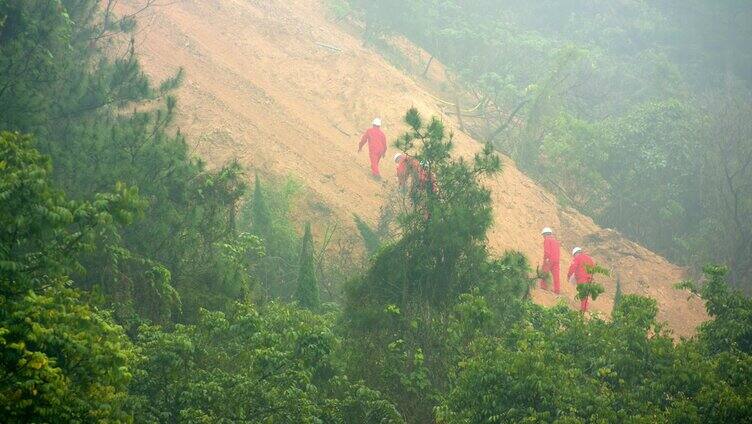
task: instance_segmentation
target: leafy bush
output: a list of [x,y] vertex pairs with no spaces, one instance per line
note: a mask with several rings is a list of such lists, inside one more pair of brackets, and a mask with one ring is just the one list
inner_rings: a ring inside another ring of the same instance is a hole
[[91,248],[100,235],[116,231],[119,226],[132,220],[143,204],[136,190],[119,184],[112,193],[100,193],[93,202],[73,201],[52,186],[50,161],[33,147],[30,137],[3,132],[0,136],[0,272],[0,401],[0,407],[7,422],[48,421],[52,422],[115,421],[126,420],[128,416],[123,407],[131,374],[129,367],[135,359],[133,347],[121,328],[105,313],[87,305],[72,285],[69,275],[80,268],[77,259],[82,252]]
[[157,327],[141,327],[137,340],[145,360],[133,383],[133,399],[134,417],[139,422],[183,421],[188,422],[347,422],[351,419],[362,419],[363,423],[398,423],[403,421],[398,412],[376,392],[358,383],[351,383],[336,365],[334,353],[341,341],[333,333],[331,315],[317,315],[294,307],[272,302],[261,308],[238,304],[226,313],[202,311],[200,320],[195,325],[178,325],[173,332],[165,332]]

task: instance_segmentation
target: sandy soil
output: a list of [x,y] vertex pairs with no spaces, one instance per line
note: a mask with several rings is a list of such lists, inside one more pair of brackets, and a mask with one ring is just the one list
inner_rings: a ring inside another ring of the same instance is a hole
[[[195,145],[195,153],[215,166],[235,157],[250,169],[269,176],[293,176],[304,182],[307,190],[330,215],[350,227],[353,212],[374,223],[391,185],[395,184],[394,167],[390,160],[383,161],[382,172],[388,181],[383,185],[370,179],[367,152],[357,154],[358,139],[373,117],[381,116],[387,137],[396,138],[405,129],[400,117],[413,105],[425,115],[440,115],[440,110],[427,85],[391,65],[377,52],[365,46],[355,33],[328,18],[324,2],[313,0],[180,0],[165,3],[140,14],[137,47],[146,72],[157,79],[166,78],[183,66],[187,77],[179,93],[179,127]],[[560,209],[555,197],[518,171],[511,160],[505,159],[505,171],[488,184],[494,194],[495,224],[489,235],[490,246],[497,252],[512,248],[528,255],[534,268],[540,261],[542,241],[538,233],[543,226],[553,226],[562,241],[564,274],[572,258],[566,253],[579,244],[592,253],[596,260],[621,278],[623,292],[647,295],[658,300],[660,316],[678,336],[688,336],[707,318],[701,301],[671,287],[683,277],[683,270],[614,231],[599,228],[592,220],[570,209]],[[561,300],[575,307],[574,291],[562,275],[564,293],[560,297],[537,289],[533,299],[546,306]],[[592,304],[595,312],[607,315],[612,307],[614,288],[613,278],[604,280],[607,293]],[[470,155],[478,149],[478,143],[455,128],[457,154]],[[116,11],[122,14],[138,10],[145,0],[121,0]],[[450,127],[456,126],[450,117],[443,117]]]

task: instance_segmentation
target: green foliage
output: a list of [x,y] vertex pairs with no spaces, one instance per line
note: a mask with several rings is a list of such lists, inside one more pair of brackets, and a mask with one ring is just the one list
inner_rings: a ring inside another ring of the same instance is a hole
[[[155,86],[144,76],[128,38],[136,27],[133,17],[115,18],[109,1],[0,1],[0,128],[33,133],[42,154],[25,135],[0,132],[0,409],[6,422],[323,422],[342,423],[459,422],[748,422],[752,416],[752,302],[726,286],[726,267],[706,267],[706,282],[698,291],[711,317],[693,340],[674,340],[657,319],[657,301],[634,295],[619,295],[610,322],[573,312],[563,305],[543,309],[526,299],[534,279],[525,255],[513,251],[492,259],[484,240],[492,218],[489,193],[478,180],[499,170],[500,162],[490,143],[473,159],[452,158],[452,137],[439,119],[424,120],[415,108],[404,116],[409,129],[396,144],[421,162],[431,180],[410,192],[409,210],[397,217],[398,235],[381,247],[387,231],[360,227],[374,254],[368,270],[348,283],[343,311],[319,304],[312,234],[308,225],[301,244],[289,218],[295,183],[265,189],[257,177],[250,201],[239,209],[245,191],[244,174],[236,162],[211,172],[189,154],[184,136],[165,131],[173,123],[176,101],[169,93],[181,83],[182,71]],[[593,181],[593,185],[562,184],[570,200],[669,250],[668,236],[677,238],[684,249],[731,258],[735,270],[746,268],[750,258],[748,136],[746,93],[734,108],[711,111],[693,106],[681,89],[684,78],[704,85],[702,65],[712,69],[707,87],[744,85],[750,54],[740,49],[751,34],[736,23],[728,31],[700,30],[704,40],[654,41],[672,34],[688,34],[664,16],[671,10],[693,23],[699,10],[718,17],[747,16],[737,2],[672,9],[672,3],[563,4],[570,14],[544,13],[552,2],[357,2],[350,2],[367,13],[369,35],[398,30],[442,50],[441,57],[498,115],[488,138],[509,137],[506,146],[541,176]],[[696,62],[679,59],[664,43],[697,52],[726,43],[739,53],[720,70],[703,56]],[[598,297],[603,287],[595,283],[579,285],[580,296]],[[268,300],[293,299],[296,286],[299,307]],[[708,143],[709,134],[728,136],[723,144]],[[699,182],[704,197],[686,187]],[[691,231],[681,223],[702,226]]]
[[[593,386],[579,369],[561,366],[561,359],[557,353],[546,348],[544,344],[532,342],[512,351],[501,346],[467,362],[460,375],[457,388],[450,396],[451,407],[442,406],[438,409],[439,422],[453,423],[503,422],[583,422],[576,412],[585,405],[589,405],[588,418],[598,423],[616,419],[616,414],[608,409],[608,404],[599,402]],[[460,407],[454,410],[454,404]]]
[[725,283],[725,276],[728,271],[726,267],[709,265],[704,268],[707,279],[700,292],[706,303],[706,309],[713,319],[703,324],[700,331],[701,337],[710,353],[717,354],[722,352],[743,353],[747,355],[752,355],[752,299],[744,296],[740,293],[730,290]]
[[101,193],[91,202],[71,201],[52,186],[50,161],[33,147],[29,137],[3,132],[0,136],[0,221],[0,361],[0,407],[7,422],[54,421],[125,421],[129,417],[123,410],[134,352],[122,329],[113,323],[109,316],[81,301],[79,293],[70,287],[69,274],[80,267],[77,259],[83,251],[93,246],[97,238],[132,220],[143,204],[135,190],[119,184],[113,193]]
[[[248,305],[246,313],[231,312],[234,325],[222,338],[223,312],[208,313],[205,309],[232,311],[234,303],[252,301],[257,283],[275,271],[292,284],[297,273],[298,242],[287,217],[289,196],[275,196],[267,205],[267,221],[253,220],[259,236],[249,235],[248,220],[236,223],[237,204],[246,191],[241,168],[234,162],[210,173],[202,162],[190,157],[184,136],[166,131],[174,121],[176,101],[169,93],[181,84],[182,71],[153,87],[138,65],[130,32],[136,28],[132,17],[115,19],[111,2],[63,1],[0,2],[0,96],[7,111],[0,116],[0,128],[21,129],[34,133],[41,150],[55,159],[54,176],[48,160],[27,146],[29,140],[3,132],[0,182],[2,301],[0,316],[1,401],[4,415],[10,422],[61,421],[67,422],[188,421],[236,421],[237,413],[252,421],[270,421],[402,422],[398,412],[376,392],[335,372],[330,357],[338,342],[320,316],[306,315],[294,308],[265,309],[266,322]],[[133,371],[134,350],[120,327],[94,305],[114,308],[114,316],[134,333],[141,327],[141,365],[128,397],[125,389]],[[204,351],[194,351],[193,363],[163,363],[172,354],[193,336]],[[74,199],[95,198],[93,202],[70,201],[48,185],[51,177]],[[201,321],[194,326],[183,323],[167,334],[147,323],[172,328],[177,322]],[[258,349],[244,354],[253,336]],[[255,397],[249,401],[235,392],[244,390]],[[270,264],[284,254],[285,267]],[[185,402],[177,413],[173,396]],[[306,253],[313,253],[309,234]],[[123,409],[127,402],[133,416]],[[304,325],[317,326],[306,332]]]
[[[696,179],[696,169],[699,165],[694,155],[699,154],[693,134],[697,127],[691,123],[698,119],[689,109],[677,101],[643,104],[618,121],[607,123],[604,131],[606,139],[603,148],[609,150],[605,160],[595,166],[608,183],[612,194],[599,218],[604,222],[618,227],[628,235],[640,240],[647,240],[652,247],[666,251],[677,235],[685,235],[692,227],[690,209],[694,206],[693,189]],[[657,214],[633,213],[637,210],[655,210]]]
[[120,327],[114,324],[109,316],[81,302],[77,291],[64,287],[70,282],[63,277],[43,281],[50,286],[39,295],[33,292],[13,298],[3,297],[3,311],[0,315],[0,380],[0,407],[7,422],[30,422],[40,420],[52,422],[99,421],[127,421],[128,415],[124,409],[131,372],[129,366],[134,362],[135,356],[130,342]]
[[[534,280],[525,257],[510,251],[498,260],[490,260],[484,250],[474,250],[472,240],[484,234],[471,229],[484,228],[484,214],[466,214],[445,189],[473,192],[474,176],[451,182],[451,176],[465,175],[448,163],[433,159],[448,154],[452,146],[436,142],[443,134],[437,120],[425,125],[415,110],[405,116],[412,130],[400,139],[400,147],[408,150],[423,147],[415,156],[436,176],[438,191],[419,192],[413,199],[413,209],[400,218],[402,237],[379,251],[366,275],[349,285],[343,322],[350,340],[344,352],[350,371],[394,400],[409,422],[469,423],[474,422],[719,422],[750,417],[746,371],[750,356],[734,346],[742,345],[750,327],[741,298],[722,296],[708,306],[730,319],[716,320],[718,339],[712,339],[703,331],[698,339],[676,343],[657,320],[657,301],[634,295],[620,295],[609,323],[598,317],[586,318],[562,305],[549,309],[534,306],[524,298]],[[604,288],[595,281],[578,286],[578,297],[598,298]],[[431,244],[434,219],[446,219],[441,231],[455,238]],[[605,268],[594,266],[587,270],[593,276],[610,274]],[[451,246],[461,246],[461,260],[453,259]],[[713,293],[723,293],[724,281],[718,280]],[[422,240],[420,248],[411,249],[411,237]],[[718,344],[716,356],[707,356],[708,348]],[[708,407],[714,402],[723,402],[727,409]],[[427,275],[431,276],[423,290],[419,282]],[[433,290],[446,297],[436,301]],[[432,251],[442,260],[430,260]],[[459,268],[442,268],[447,262]],[[453,232],[454,226],[461,225],[462,231]],[[734,372],[723,371],[723,367],[734,368]],[[469,274],[472,282],[462,283]],[[473,204],[483,210],[483,202]]]
[[266,186],[262,185],[260,178],[256,176],[253,193],[241,211],[239,228],[260,238],[264,245],[265,254],[255,268],[256,274],[261,284],[262,293],[266,298],[292,300],[295,296],[299,271],[300,238],[296,232],[290,216],[293,198],[299,191],[299,184],[289,179],[284,184]]
[[[747,375],[737,379],[749,363],[746,356],[729,357],[727,353],[712,358],[702,352],[702,343],[687,341],[675,345],[656,322],[657,307],[654,300],[627,294],[615,309],[613,321],[609,323],[596,318],[586,319],[565,308],[530,308],[515,322],[500,331],[480,333],[473,342],[473,348],[458,365],[449,393],[436,410],[438,422],[453,423],[484,422],[619,422],[641,423],[656,422],[724,422],[729,419],[748,419],[750,412],[748,404],[749,390],[742,386],[748,379]],[[730,361],[738,363],[738,368],[728,374],[723,369]],[[713,402],[722,402],[729,409],[709,407]]]
[[306,223],[299,256],[300,260],[298,274],[296,295],[295,297],[299,305],[307,309],[316,310],[320,305],[319,291],[315,267],[314,246],[310,223]]
[[[483,290],[484,296],[498,308],[505,308],[510,305],[509,299],[517,299],[528,298],[531,288],[538,280],[537,276],[531,276],[531,270],[528,259],[521,252],[513,251],[506,251],[501,258],[493,260],[489,265],[488,270],[490,274],[488,279],[479,283],[479,287]],[[505,284],[499,284],[502,280]]]
[[273,228],[271,213],[264,196],[261,186],[260,180],[258,175],[256,175],[254,185],[253,197],[250,203],[250,220],[251,226],[250,230],[264,240],[270,241]]
[[236,298],[250,300],[253,292],[257,283],[255,276],[255,270],[258,263],[264,257],[265,253],[263,244],[259,238],[247,233],[239,233],[234,243],[225,243],[220,245],[222,252],[220,268],[224,273],[219,284],[223,292],[232,294]]
[[[509,307],[507,295],[514,292],[520,299],[530,281],[527,277],[528,265],[523,256],[511,254],[498,261],[490,261],[485,246],[485,234],[491,223],[490,194],[478,181],[481,175],[494,174],[499,168],[499,160],[490,149],[483,150],[472,162],[451,159],[452,137],[446,135],[442,123],[435,118],[426,123],[414,108],[404,118],[411,129],[398,140],[399,147],[420,161],[433,180],[433,184],[417,185],[411,194],[412,207],[398,218],[402,238],[381,248],[373,258],[371,267],[364,276],[353,281],[346,288],[345,328],[351,340],[347,347],[348,364],[352,374],[388,395],[399,407],[410,423],[432,421],[433,411],[447,383],[447,376],[463,335],[471,330],[456,317],[453,306],[459,301],[471,303],[473,299],[460,297],[474,289],[485,291],[506,303],[500,309]],[[456,314],[468,314],[467,307],[461,307]],[[447,334],[448,325],[457,330]],[[482,315],[474,321],[483,322]]]
[[594,300],[596,300],[598,296],[604,292],[604,289],[602,285],[594,283],[586,283],[582,284],[578,284],[576,287],[577,293],[576,298],[580,300],[587,298]]
[[608,150],[603,147],[604,132],[600,126],[576,118],[570,114],[562,113],[553,120],[550,132],[546,134],[542,142],[540,160],[547,165],[540,167],[539,174],[543,179],[555,182],[559,187],[558,192],[563,193],[571,203],[586,212],[595,215],[600,213],[609,200],[610,187],[607,179],[599,173],[597,166],[605,161],[608,156]]
[[595,281],[595,275],[603,275],[607,276],[611,273],[606,269],[598,265],[590,266],[586,265],[586,270],[588,274],[592,276],[592,278],[590,282],[582,284],[577,284],[576,288],[577,292],[576,298],[581,300],[588,298],[596,300],[598,296],[604,292],[603,286]]
[[[613,309],[615,310],[617,306],[618,306],[622,299],[623,295],[621,284],[621,280],[620,276],[617,275],[615,283],[614,305]],[[613,310],[612,313],[613,315]]]
[[290,306],[271,303],[260,309],[247,305],[237,304],[226,313],[202,311],[200,320],[195,325],[178,325],[173,332],[164,332],[156,327],[141,327],[137,341],[146,359],[133,384],[134,419],[139,422],[329,422],[398,423],[403,421],[397,411],[376,392],[356,383],[351,383],[335,365],[334,352],[340,342],[332,330],[332,317],[318,315]]
[[379,311],[387,304],[394,304],[406,311],[413,307],[420,310],[426,304],[435,307],[453,302],[458,296],[483,279],[482,275],[488,267],[486,263],[487,254],[483,242],[491,220],[490,198],[487,190],[478,183],[477,176],[483,173],[494,173],[498,168],[498,158],[495,163],[490,152],[477,157],[472,167],[464,161],[452,161],[449,156],[452,146],[451,136],[446,138],[442,124],[436,118],[424,125],[418,111],[411,109],[404,119],[412,129],[399,140],[400,147],[409,153],[419,146],[421,150],[412,155],[420,160],[435,181],[434,188],[427,185],[414,192],[413,208],[398,218],[403,232],[402,238],[393,244],[383,248],[374,259],[374,264],[365,277],[350,287],[348,296],[357,306],[372,302]]
[[[32,146],[30,137],[4,132],[0,136],[1,169],[0,195],[2,202],[2,260],[0,269],[12,278],[28,277],[31,272],[32,282],[50,272],[63,273],[80,268],[75,254],[92,247],[97,237],[110,233],[120,225],[130,223],[145,205],[135,189],[116,183],[114,193],[99,193],[93,202],[75,202],[66,200],[65,195],[51,186],[51,165],[48,157],[42,155]],[[6,288],[13,293],[23,293],[35,287],[16,285]]]

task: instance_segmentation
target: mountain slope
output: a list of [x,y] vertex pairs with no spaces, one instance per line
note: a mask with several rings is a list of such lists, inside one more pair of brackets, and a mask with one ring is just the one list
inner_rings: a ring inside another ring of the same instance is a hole
[[[390,160],[383,161],[382,172],[390,181],[383,185],[370,180],[367,153],[357,154],[358,138],[374,116],[382,117],[387,137],[395,138],[404,130],[400,117],[413,105],[425,115],[441,115],[435,101],[420,84],[388,63],[378,52],[365,47],[360,39],[326,18],[325,4],[315,0],[185,0],[151,8],[139,15],[140,29],[136,40],[145,70],[156,79],[165,78],[184,66],[187,80],[179,93],[179,127],[196,143],[195,152],[213,165],[234,158],[263,174],[277,176],[291,175],[301,180],[317,202],[348,226],[354,212],[374,223],[393,183],[394,167]],[[592,220],[570,209],[560,209],[555,197],[522,174],[507,158],[503,174],[487,183],[492,190],[495,209],[495,224],[489,235],[489,244],[496,252],[514,248],[528,255],[534,267],[540,260],[542,245],[539,230],[546,225],[556,229],[566,252],[577,244],[592,252],[596,260],[619,276],[624,293],[637,293],[655,298],[659,302],[660,315],[679,336],[691,335],[698,324],[707,318],[701,301],[671,287],[683,277],[682,269],[611,230],[600,229]],[[594,310],[607,314],[612,308],[614,281],[605,279],[606,294],[593,303]],[[478,149],[478,143],[455,128],[457,154],[470,155]],[[122,0],[117,7],[118,14],[133,13],[141,8],[145,0]],[[534,300],[547,306],[558,300],[549,292],[535,291]],[[574,306],[575,289],[563,281],[563,300]],[[571,257],[564,251],[562,267],[565,273]],[[451,118],[443,117],[452,126]]]

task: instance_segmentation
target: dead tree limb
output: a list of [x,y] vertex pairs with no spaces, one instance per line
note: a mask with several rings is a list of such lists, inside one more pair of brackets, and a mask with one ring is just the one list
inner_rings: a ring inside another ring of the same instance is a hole
[[521,102],[512,112],[509,116],[506,122],[495,130],[489,137],[489,140],[492,144],[500,134],[509,127],[509,126],[516,116],[529,101],[529,98]]
[[432,54],[431,56],[425,67],[424,71],[422,72],[421,76],[424,77],[426,76],[430,66],[434,58],[434,57]]
[[340,48],[335,46],[319,42],[315,42],[317,45],[325,48],[339,53],[343,51],[344,50]]

